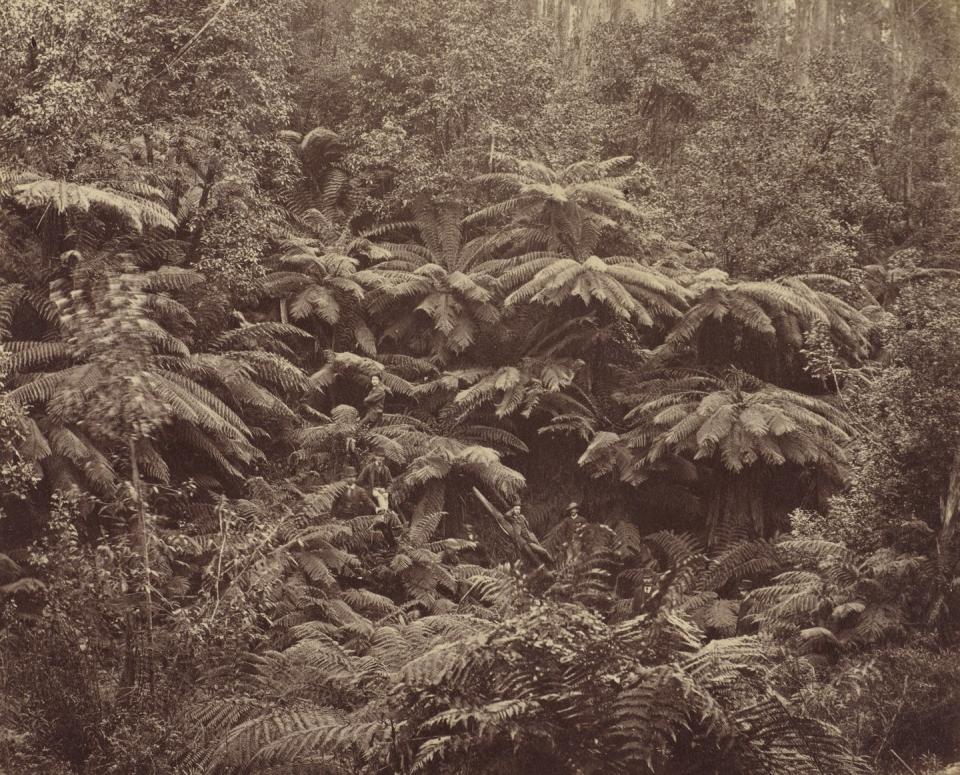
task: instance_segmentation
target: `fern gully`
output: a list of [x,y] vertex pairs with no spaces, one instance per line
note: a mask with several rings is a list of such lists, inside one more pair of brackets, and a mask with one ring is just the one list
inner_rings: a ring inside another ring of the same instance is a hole
[[[949,1],[786,4],[737,0],[624,3],[574,41],[533,6],[501,0],[163,0],[8,0],[0,8],[0,554],[0,771],[22,773],[200,773],[802,775],[932,775],[960,755],[960,538],[960,341],[957,11]],[[816,52],[807,25],[835,31]]]

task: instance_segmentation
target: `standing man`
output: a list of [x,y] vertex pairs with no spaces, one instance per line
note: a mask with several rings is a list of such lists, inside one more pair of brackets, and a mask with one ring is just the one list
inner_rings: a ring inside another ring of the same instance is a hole
[[371,386],[369,391],[363,402],[365,411],[361,424],[371,426],[379,424],[383,414],[386,394],[380,374],[374,374],[371,378]]
[[565,535],[563,542],[564,565],[572,562],[581,554],[584,548],[583,535],[586,522],[579,512],[579,503],[571,502],[565,510],[564,515],[565,529]]
[[382,456],[377,455],[372,457],[360,471],[358,479],[358,483],[364,487],[381,488],[386,488],[390,486],[393,478],[389,467]]

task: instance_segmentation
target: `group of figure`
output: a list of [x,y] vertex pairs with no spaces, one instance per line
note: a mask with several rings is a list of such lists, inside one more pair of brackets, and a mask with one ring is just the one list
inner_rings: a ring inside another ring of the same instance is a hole
[[[558,564],[557,560],[532,531],[528,520],[524,514],[519,499],[515,499],[505,513],[497,509],[478,489],[474,487],[474,494],[487,511],[494,519],[499,528],[512,542],[520,558],[533,568],[553,568]],[[564,555],[560,559],[565,562],[572,560],[581,550],[580,541],[582,528],[586,523],[580,513],[579,503],[571,502],[565,510],[563,517],[572,529],[570,539],[563,544]]]
[[[399,515],[391,507],[388,487],[392,478],[389,468],[381,458],[374,458],[358,475],[355,467],[347,466],[343,469],[342,476],[346,483],[346,488],[335,501],[333,511],[335,517],[343,519],[372,514],[381,517],[375,525],[383,531],[388,543],[394,548],[405,525]],[[360,425],[370,427],[379,425],[382,419],[387,391],[380,374],[373,374],[370,380],[370,388],[363,401],[363,413]]]
[[355,468],[351,466],[345,467],[342,474],[346,487],[334,502],[333,513],[336,518],[349,519],[360,516],[375,515],[379,517],[375,526],[382,531],[389,545],[395,547],[399,538],[406,526],[399,514],[391,507],[389,491],[390,473],[384,462],[375,458],[358,476]]

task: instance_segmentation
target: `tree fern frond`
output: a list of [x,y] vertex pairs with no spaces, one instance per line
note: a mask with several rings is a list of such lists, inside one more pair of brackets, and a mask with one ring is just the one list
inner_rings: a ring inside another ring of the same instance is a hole
[[159,203],[143,198],[126,196],[114,191],[59,180],[39,179],[18,184],[14,190],[17,201],[25,207],[43,207],[50,206],[60,213],[75,209],[85,212],[96,206],[124,217],[138,230],[148,227],[161,227],[176,230],[177,222],[173,215]]

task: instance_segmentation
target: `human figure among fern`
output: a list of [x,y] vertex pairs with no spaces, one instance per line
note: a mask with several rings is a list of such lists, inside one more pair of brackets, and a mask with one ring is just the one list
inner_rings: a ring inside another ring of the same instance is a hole
[[376,506],[376,514],[381,515],[390,512],[389,494],[387,490],[382,487],[377,486],[372,489],[372,498]]
[[365,411],[362,421],[362,425],[373,426],[378,425],[383,415],[386,392],[380,376],[376,374],[371,377],[371,386],[369,391],[363,402]]
[[333,515],[339,519],[350,519],[358,516],[377,514],[377,507],[374,501],[366,489],[357,483],[357,473],[355,467],[347,466],[343,471],[343,480],[346,486],[342,493],[335,500],[333,506]]
[[554,560],[551,554],[541,545],[539,540],[529,527],[529,523],[522,511],[520,503],[516,501],[506,513],[504,521],[498,521],[498,525],[510,536],[517,547],[521,556],[535,566],[553,565]]
[[505,514],[496,509],[475,487],[473,491],[484,507],[493,517],[501,531],[514,543],[520,557],[535,568],[554,565],[554,558],[542,545],[530,528],[527,518],[523,515],[520,500],[516,499]]
[[389,494],[384,488],[375,487],[373,491],[373,499],[377,502],[376,513],[379,518],[376,524],[377,529],[381,531],[390,549],[396,549],[400,538],[408,526],[395,510],[390,507]]
[[653,613],[657,610],[662,594],[663,589],[668,586],[666,578],[651,567],[645,567],[640,571],[633,595],[632,608],[633,614]]
[[560,536],[562,552],[562,557],[564,564],[570,564],[583,550],[583,535],[586,522],[579,510],[579,503],[571,502],[564,511],[563,517],[558,526],[561,530]]
[[365,487],[378,488],[388,488],[393,480],[393,477],[389,467],[381,456],[375,456],[362,467],[357,480],[359,484]]

